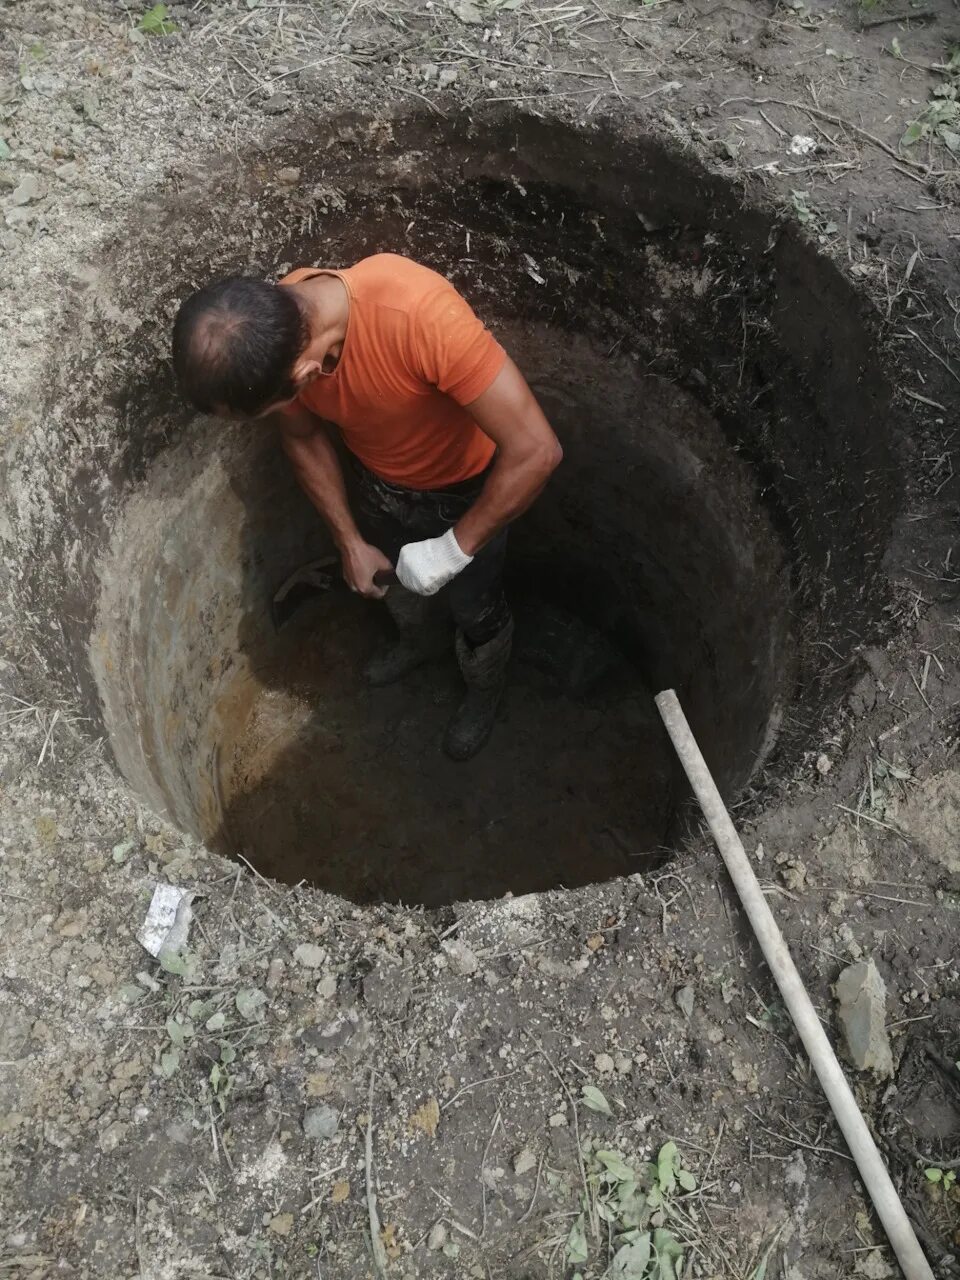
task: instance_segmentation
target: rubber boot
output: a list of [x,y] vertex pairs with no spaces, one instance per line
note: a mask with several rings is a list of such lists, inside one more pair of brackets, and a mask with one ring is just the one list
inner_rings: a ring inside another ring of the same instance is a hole
[[422,665],[441,656],[448,645],[448,636],[435,610],[429,609],[430,601],[409,591],[399,583],[390,587],[384,601],[399,633],[377,649],[364,667],[364,678],[369,685],[377,687],[393,683]]
[[456,639],[456,650],[461,672],[467,686],[467,694],[447,726],[443,749],[452,760],[467,761],[482,748],[491,734],[497,709],[505,687],[513,635],[513,619],[493,639],[474,650],[459,630]]

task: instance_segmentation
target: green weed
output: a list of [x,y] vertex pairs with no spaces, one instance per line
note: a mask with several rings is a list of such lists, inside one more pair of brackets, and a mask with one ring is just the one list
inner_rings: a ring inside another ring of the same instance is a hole
[[[946,76],[946,82],[936,86],[932,91],[929,99],[914,119],[908,122],[907,127],[900,140],[900,147],[911,147],[924,140],[943,143],[953,155],[960,156],[960,46],[951,46],[943,63],[938,64],[933,69]],[[894,40],[891,45],[895,57],[904,58],[898,41]]]
[[[681,1194],[693,1192],[697,1185],[694,1175],[684,1166],[676,1145],[671,1140],[660,1149],[656,1163],[648,1163],[635,1170],[615,1151],[598,1149],[587,1163],[587,1185],[591,1202],[585,1196],[582,1210],[571,1227],[566,1243],[566,1259],[571,1266],[582,1266],[589,1261],[591,1252],[587,1237],[587,1219],[595,1219],[607,1224],[613,1251],[612,1260],[603,1274],[605,1280],[675,1280],[682,1268],[684,1245],[666,1224],[671,1200]],[[583,1273],[577,1272],[573,1280],[583,1280]]]
[[167,6],[163,3],[157,3],[141,17],[137,28],[146,35],[157,36],[166,36],[174,34],[177,30],[176,25],[169,19]]

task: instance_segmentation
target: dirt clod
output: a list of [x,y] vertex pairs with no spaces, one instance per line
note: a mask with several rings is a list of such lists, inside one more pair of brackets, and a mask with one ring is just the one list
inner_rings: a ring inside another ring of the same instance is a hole
[[334,1137],[339,1126],[339,1113],[332,1107],[324,1105],[307,1109],[303,1121],[303,1130],[306,1137],[313,1140],[326,1141]]

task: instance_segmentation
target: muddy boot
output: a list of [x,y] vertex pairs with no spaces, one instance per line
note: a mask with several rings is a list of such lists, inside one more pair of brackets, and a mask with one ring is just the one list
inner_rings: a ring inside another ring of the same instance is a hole
[[446,649],[449,642],[445,628],[426,598],[418,596],[398,584],[390,587],[384,601],[399,633],[379,648],[364,666],[364,678],[370,686],[384,686],[396,681],[425,663],[440,657]]
[[444,751],[452,760],[465,761],[473,757],[487,741],[492,730],[496,713],[505,686],[513,633],[512,620],[491,640],[473,650],[459,631],[456,638],[456,650],[461,671],[467,686],[467,694],[447,726],[444,742]]

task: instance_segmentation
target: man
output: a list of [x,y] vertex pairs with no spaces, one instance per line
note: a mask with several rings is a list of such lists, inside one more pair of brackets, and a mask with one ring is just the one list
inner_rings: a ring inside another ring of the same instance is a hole
[[[437,654],[440,642],[424,598],[443,591],[457,627],[456,652],[468,692],[445,732],[445,751],[456,760],[470,759],[489,737],[506,676],[513,626],[501,583],[508,525],[536,499],[562,457],[559,442],[518,369],[449,282],[429,269],[397,255],[378,253],[343,271],[298,269],[275,285],[238,277],[208,286],[183,302],[172,333],[174,364],[183,392],[198,409],[222,415],[274,419],[298,480],[324,519],[341,554],[344,578],[353,592],[384,600],[399,630],[398,639],[367,664],[370,683],[387,684]],[[357,504],[352,512],[337,451],[327,429],[337,427],[355,473]],[[399,584],[386,591],[374,581],[376,573],[395,567]]]

